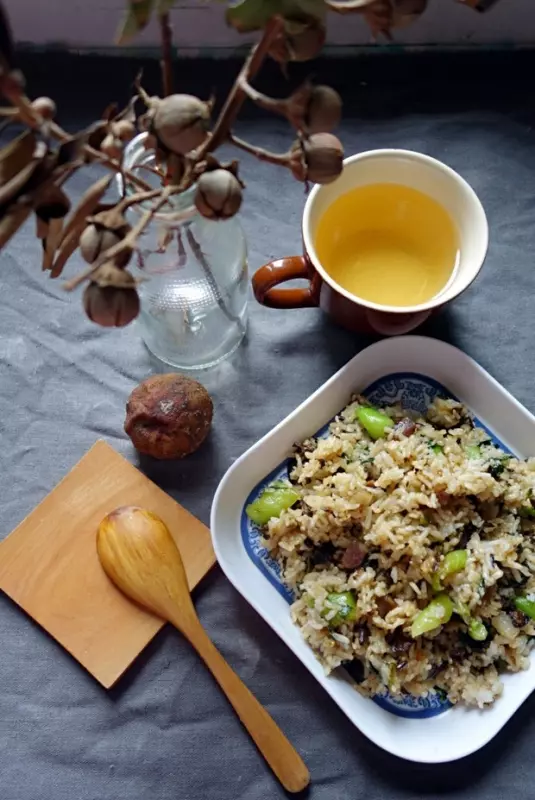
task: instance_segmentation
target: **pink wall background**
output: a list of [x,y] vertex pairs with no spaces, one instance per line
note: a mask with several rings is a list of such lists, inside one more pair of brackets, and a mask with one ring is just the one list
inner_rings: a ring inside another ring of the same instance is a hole
[[[502,0],[486,14],[480,14],[451,0],[430,0],[430,5],[425,15],[415,24],[396,35],[396,41],[412,45],[433,44],[485,44],[502,43],[535,44],[535,0]],[[43,44],[58,42],[74,47],[107,47],[112,45],[114,33],[124,7],[123,0],[5,0],[17,40]],[[201,47],[233,47],[244,43],[245,39],[226,27],[223,17],[225,6],[221,3],[208,3],[197,0],[181,2],[179,8],[173,12],[176,42],[181,49],[195,49]],[[342,18],[331,14],[329,18],[329,43],[336,45],[364,45],[370,43],[369,32],[359,17]],[[136,42],[140,45],[151,45],[157,42],[156,29],[151,25]]]

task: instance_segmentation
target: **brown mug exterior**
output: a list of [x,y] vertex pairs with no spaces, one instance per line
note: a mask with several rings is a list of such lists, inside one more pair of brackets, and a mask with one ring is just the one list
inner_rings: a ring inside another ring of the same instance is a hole
[[[382,335],[396,335],[408,333],[424,322],[436,309],[408,313],[398,312],[379,312],[362,305],[357,298],[350,299],[340,293],[324,280],[318,272],[305,251],[304,255],[287,257],[275,260],[263,266],[254,273],[252,280],[253,291],[257,301],[263,305],[271,308],[284,309],[319,307],[346,329],[356,332],[378,333]],[[276,288],[281,284],[294,279],[308,279],[308,286],[301,288]]]

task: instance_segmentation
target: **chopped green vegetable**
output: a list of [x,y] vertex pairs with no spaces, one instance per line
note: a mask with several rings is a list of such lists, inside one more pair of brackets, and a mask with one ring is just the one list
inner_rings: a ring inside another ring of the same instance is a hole
[[453,608],[454,612],[460,616],[465,624],[469,626],[471,622],[471,616],[470,611],[467,605],[462,602],[457,600],[453,604]]
[[[351,591],[347,591],[339,593],[329,593],[326,600],[337,609],[336,614],[328,620],[329,626],[338,627],[345,622],[350,622],[355,620],[357,615],[356,610],[356,601],[355,597]],[[325,616],[330,613],[331,609],[324,609],[321,616]]]
[[267,487],[257,499],[246,507],[246,514],[252,521],[258,525],[265,525],[272,517],[279,517],[282,512],[292,506],[298,500],[300,496],[296,490],[290,485],[282,481],[278,481]]
[[440,591],[442,582],[445,578],[462,570],[466,567],[468,552],[467,550],[453,550],[446,555],[442,563],[437,571],[434,575],[432,581],[432,587],[434,591]]
[[531,619],[535,619],[535,600],[532,600],[527,597],[523,596],[515,597],[514,604],[516,609],[523,613]]
[[482,457],[481,451],[479,445],[468,445],[465,449],[466,456],[470,459],[478,459]]
[[519,516],[520,516],[524,518],[535,518],[535,509],[531,506],[523,506],[518,510]]
[[453,612],[453,605],[451,599],[445,594],[439,594],[433,599],[429,605],[417,614],[412,623],[411,628],[411,636],[414,638],[435,629],[449,621]]
[[441,454],[444,452],[444,448],[442,445],[438,444],[434,444],[432,445],[431,446],[431,450],[437,455]]
[[480,642],[485,641],[488,635],[488,631],[486,627],[480,620],[472,619],[468,624],[468,632],[470,637],[474,640]]
[[387,415],[375,408],[361,406],[356,409],[355,418],[364,428],[374,440],[384,438],[386,429],[394,426],[394,421]]

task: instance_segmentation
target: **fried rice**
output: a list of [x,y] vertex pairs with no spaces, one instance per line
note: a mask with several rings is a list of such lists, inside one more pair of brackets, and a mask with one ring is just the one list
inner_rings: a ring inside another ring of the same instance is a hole
[[[535,628],[535,620],[518,608],[518,596],[529,604],[535,600],[535,510],[531,501],[535,487],[535,459],[519,460],[497,447],[483,428],[475,426],[468,410],[452,399],[436,399],[423,417],[409,414],[399,406],[382,409],[393,421],[382,438],[372,439],[356,418],[357,409],[370,404],[358,397],[333,421],[325,438],[312,438],[296,446],[289,480],[300,496],[296,503],[268,521],[263,530],[265,545],[280,564],[283,581],[294,593],[291,617],[328,673],[341,666],[348,668],[360,692],[368,696],[381,694],[421,696],[440,689],[451,702],[485,707],[502,693],[501,672],[527,669]],[[433,602],[438,590],[453,608],[449,620],[415,636],[415,618]],[[445,575],[446,554],[463,549],[464,568]],[[351,613],[341,613],[340,596],[352,602]],[[474,639],[472,623],[480,633]]]

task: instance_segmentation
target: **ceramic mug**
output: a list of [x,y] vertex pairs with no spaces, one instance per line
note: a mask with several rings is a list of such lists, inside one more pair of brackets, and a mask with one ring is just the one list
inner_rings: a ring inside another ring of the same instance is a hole
[[[280,258],[261,267],[253,277],[253,289],[256,299],[265,306],[281,309],[287,309],[319,306],[343,326],[351,330],[371,331],[385,335],[405,334],[419,326],[435,311],[461,294],[477,276],[484,262],[488,245],[488,224],[482,204],[469,184],[452,169],[434,158],[412,151],[392,149],[365,152],[345,159],[343,174],[332,184],[313,187],[306,202],[302,221],[303,255]],[[319,221],[326,209],[340,196],[355,188],[375,183],[397,183],[419,190],[437,201],[449,212],[458,230],[460,255],[458,265],[447,285],[431,299],[418,305],[401,307],[382,305],[358,297],[336,283],[319,259],[315,247],[315,235]],[[294,279],[305,279],[308,285],[303,288],[276,288],[281,284]]]

